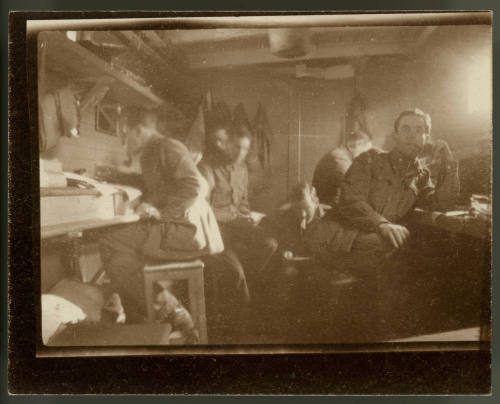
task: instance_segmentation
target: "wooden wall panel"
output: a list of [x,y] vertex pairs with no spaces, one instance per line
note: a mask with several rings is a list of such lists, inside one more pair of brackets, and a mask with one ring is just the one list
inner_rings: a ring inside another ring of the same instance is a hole
[[120,138],[95,131],[95,120],[94,109],[90,107],[81,118],[80,129],[81,133],[79,138],[69,138],[65,137],[61,138],[54,149],[42,154],[41,157],[56,157],[62,162],[64,170],[71,171],[78,169],[86,169],[88,174],[92,176],[94,172],[94,167],[98,164],[116,165],[122,163],[127,157]]

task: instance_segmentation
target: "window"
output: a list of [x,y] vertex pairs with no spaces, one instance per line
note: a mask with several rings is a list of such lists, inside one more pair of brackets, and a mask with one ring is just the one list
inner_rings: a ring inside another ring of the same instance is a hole
[[119,136],[119,125],[120,105],[116,103],[110,104],[97,104],[95,108],[96,108],[95,121],[96,127],[96,131],[104,133],[115,136]]

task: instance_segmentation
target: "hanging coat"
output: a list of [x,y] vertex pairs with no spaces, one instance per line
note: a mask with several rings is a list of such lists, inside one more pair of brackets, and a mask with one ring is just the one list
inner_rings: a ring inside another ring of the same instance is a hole
[[231,124],[231,112],[228,106],[224,101],[220,101],[213,105],[213,100],[212,102],[211,97],[207,97],[206,112],[208,113],[205,115],[206,125],[206,130],[208,134],[214,126],[221,123],[224,124]]
[[272,132],[265,108],[264,108],[260,102],[256,114],[254,121],[253,130],[256,146],[258,160],[262,168],[268,171],[271,169],[271,144]]
[[56,145],[60,137],[65,136],[70,137],[78,135],[79,117],[78,106],[78,102],[74,92],[68,87],[57,90],[53,89],[44,93],[40,96],[39,109],[39,148],[40,152],[47,151]]
[[350,133],[359,129],[366,133],[370,134],[367,126],[366,117],[366,105],[364,101],[359,92],[356,91],[349,103],[346,110],[346,121],[345,134],[347,137]]
[[188,149],[192,154],[198,154],[202,155],[205,150],[206,134],[205,113],[205,109],[202,102],[198,109],[198,112],[192,125],[185,139],[184,138],[184,143]]

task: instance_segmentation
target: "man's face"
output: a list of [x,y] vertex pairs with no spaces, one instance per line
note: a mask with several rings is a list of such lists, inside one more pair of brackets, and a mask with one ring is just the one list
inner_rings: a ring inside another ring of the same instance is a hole
[[250,139],[247,137],[240,138],[236,138],[232,144],[232,150],[233,162],[237,164],[243,163],[247,156],[249,152],[250,148]]
[[156,121],[152,120],[148,120],[141,124],[140,124],[133,128],[125,128],[127,147],[130,153],[135,154],[139,153],[142,149],[148,139],[152,136],[157,133],[156,126]]
[[308,185],[307,189],[304,196],[303,207],[306,217],[308,223],[314,218],[318,204],[318,200],[315,188],[310,185]]
[[400,120],[395,137],[395,147],[399,152],[408,157],[413,158],[417,157],[422,151],[429,135],[426,132],[426,125],[423,117],[414,115],[407,115]]
[[228,143],[229,137],[227,131],[223,128],[219,128],[217,129],[211,133],[211,139],[210,139],[214,147],[220,152],[224,154],[228,154]]
[[316,194],[315,188],[308,184],[307,186],[301,190],[301,194],[299,199],[292,202],[292,206],[294,214],[297,218],[301,220],[305,218],[307,224],[311,222],[314,218],[318,207],[318,200]]

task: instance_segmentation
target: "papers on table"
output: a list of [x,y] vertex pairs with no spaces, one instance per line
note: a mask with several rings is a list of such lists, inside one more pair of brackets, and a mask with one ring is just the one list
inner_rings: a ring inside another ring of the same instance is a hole
[[70,172],[64,172],[65,177],[68,181],[68,183],[80,188],[93,188],[100,192],[104,196],[111,195],[121,191],[127,196],[126,200],[133,201],[140,197],[142,193],[139,189],[129,186],[118,184],[103,183],[91,178],[80,175]]
[[473,194],[471,197],[471,213],[475,216],[481,219],[489,220],[492,215],[492,208],[490,198],[486,196]]
[[444,213],[444,215],[449,217],[462,216],[469,214],[469,212],[464,210],[456,210],[454,211],[448,211]]

